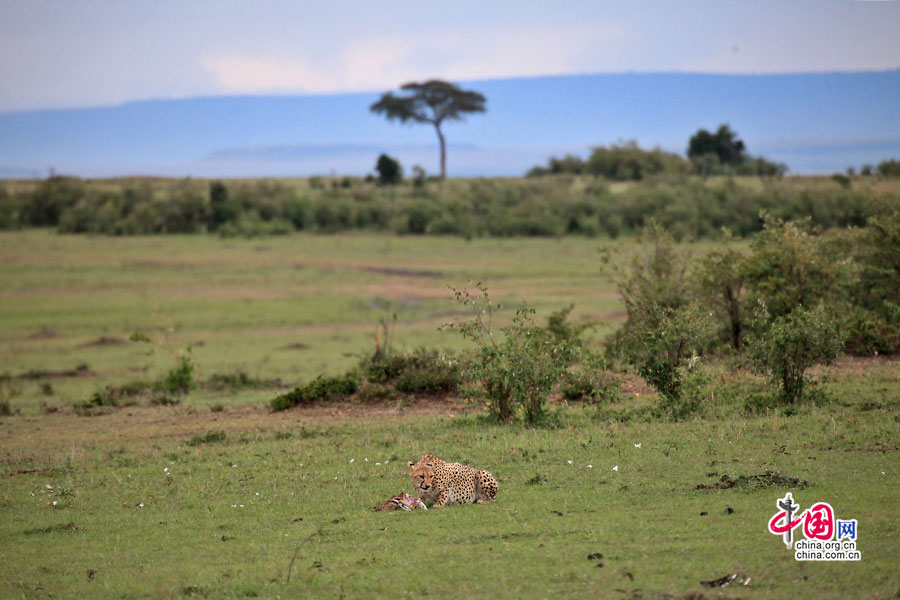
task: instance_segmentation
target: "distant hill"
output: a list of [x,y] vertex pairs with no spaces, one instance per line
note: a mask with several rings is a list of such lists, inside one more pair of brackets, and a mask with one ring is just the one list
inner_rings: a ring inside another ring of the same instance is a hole
[[[774,75],[604,74],[461,82],[487,95],[488,114],[470,117],[466,123],[447,125],[449,174],[458,176],[519,175],[552,155],[587,154],[590,146],[635,138],[642,146],[684,153],[689,137],[700,127],[713,128],[726,121],[747,143],[750,153],[786,163],[794,173],[834,172],[900,155],[900,71]],[[379,92],[329,95],[212,97],[132,102],[119,106],[0,114],[0,177],[44,176],[52,166],[58,173],[87,176],[144,175],[191,176],[273,176],[372,173],[378,153],[396,155],[408,170],[417,163],[433,174],[438,166],[435,131],[427,126],[402,126],[368,113]]]

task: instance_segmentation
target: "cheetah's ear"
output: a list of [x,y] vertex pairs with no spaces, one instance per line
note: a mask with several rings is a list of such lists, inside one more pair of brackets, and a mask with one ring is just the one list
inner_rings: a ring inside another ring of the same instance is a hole
[[409,468],[412,468],[414,465],[415,464],[410,461],[408,461],[408,464],[407,462]]

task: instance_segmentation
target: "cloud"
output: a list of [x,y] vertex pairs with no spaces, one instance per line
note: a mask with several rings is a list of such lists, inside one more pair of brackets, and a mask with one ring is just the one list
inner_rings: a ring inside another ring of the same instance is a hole
[[615,24],[602,27],[531,28],[491,31],[481,29],[442,33],[437,35],[414,34],[399,36],[375,36],[351,43],[335,55],[309,53],[305,56],[282,56],[255,54],[226,54],[207,57],[200,62],[223,92],[234,93],[362,91],[391,88],[410,80],[441,78],[453,80],[548,75],[590,70],[628,42],[625,29]]
[[332,79],[324,78],[322,72],[312,67],[308,61],[299,58],[283,59],[230,55],[226,55],[203,59],[201,64],[214,78],[221,91],[226,92],[256,93],[286,91],[328,91],[335,83]]

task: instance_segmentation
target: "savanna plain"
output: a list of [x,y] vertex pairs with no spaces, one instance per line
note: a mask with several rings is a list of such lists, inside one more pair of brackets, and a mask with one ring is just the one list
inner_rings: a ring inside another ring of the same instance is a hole
[[[599,240],[586,238],[472,239],[357,233],[224,239],[205,235],[131,236],[70,236],[36,229],[0,233],[0,348],[2,392],[11,412],[0,420],[0,598],[440,597],[460,595],[505,598],[894,598],[900,596],[897,562],[900,539],[900,362],[891,358],[843,358],[815,369],[829,400],[786,411],[747,412],[736,399],[709,398],[714,408],[681,421],[640,417],[639,408],[656,403],[656,393],[631,372],[622,372],[619,396],[603,408],[556,400],[557,417],[548,426],[498,425],[485,418],[485,407],[464,397],[404,397],[365,402],[356,399],[272,412],[270,399],[321,374],[339,374],[356,365],[389,335],[393,349],[437,348],[450,354],[467,348],[467,340],[441,327],[465,315],[447,288],[480,281],[504,307],[495,318],[508,320],[524,297],[542,318],[573,303],[572,321],[594,323],[584,342],[595,347],[626,318],[622,301],[600,265]],[[408,512],[372,512],[373,507],[400,491],[412,491],[406,463],[426,453],[490,470],[501,484],[497,503]],[[803,511],[816,502],[829,502],[839,519],[857,519],[859,562],[801,562],[766,528],[780,498],[789,490]],[[197,387],[177,398],[136,393],[113,406],[90,400],[106,388],[161,379],[187,354]],[[708,365],[719,383],[759,387],[763,379],[722,361]],[[630,256],[635,239],[604,243],[614,261]],[[737,579],[725,587],[704,584],[734,573]]]

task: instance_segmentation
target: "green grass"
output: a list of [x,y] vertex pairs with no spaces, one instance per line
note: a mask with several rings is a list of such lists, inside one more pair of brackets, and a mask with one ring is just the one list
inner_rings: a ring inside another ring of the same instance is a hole
[[[4,420],[1,429],[5,481],[0,491],[0,597],[244,597],[336,597],[449,596],[464,588],[467,594],[507,597],[662,597],[704,590],[699,583],[739,570],[752,578],[749,588],[724,588],[725,597],[887,597],[900,587],[896,569],[898,480],[896,450],[878,450],[896,443],[898,405],[863,411],[855,404],[791,417],[730,418],[682,423],[597,422],[570,409],[559,430],[534,430],[486,425],[479,416],[385,416],[377,420],[329,417],[319,412],[218,414],[140,408],[84,421],[80,432],[69,431],[72,416]],[[809,482],[793,494],[804,509],[816,501],[829,501],[840,518],[858,518],[861,563],[798,563],[765,526],[785,488],[780,486],[698,490],[697,485],[774,471]],[[501,484],[498,502],[412,513],[372,513],[372,506],[410,486],[405,462],[427,452],[492,470]]]
[[[96,238],[33,231],[0,235],[0,359],[13,380],[0,382],[14,415],[0,418],[0,598],[441,597],[453,595],[529,598],[731,597],[752,598],[886,598],[900,593],[895,561],[900,537],[898,426],[900,422],[900,361],[885,359],[841,359],[836,366],[817,369],[832,400],[785,417],[783,411],[745,412],[741,391],[764,386],[762,379],[735,372],[725,364],[713,364],[722,392],[700,417],[679,423],[652,420],[647,410],[657,399],[630,379],[619,400],[599,415],[575,405],[561,410],[557,428],[498,427],[483,420],[483,408],[454,400],[415,404],[393,401],[373,407],[344,404],[271,413],[264,407],[273,396],[320,373],[338,374],[374,348],[375,323],[390,310],[398,312],[396,347],[463,347],[459,338],[437,329],[458,313],[444,286],[476,279],[510,306],[524,296],[544,315],[575,302],[575,318],[601,321],[595,340],[622,318],[612,284],[599,276],[598,242],[575,238],[556,240],[473,240],[358,235],[222,241],[209,236]],[[860,563],[798,563],[766,525],[786,487],[764,485],[768,472],[808,482],[792,492],[803,510],[819,500],[831,503],[838,518],[859,520]],[[426,452],[490,470],[501,484],[497,503],[406,513],[370,511],[392,494],[411,490],[406,463]],[[169,351],[191,346],[199,386],[174,406],[152,406],[149,396],[137,396],[136,405],[73,411],[104,386],[158,380],[176,364]],[[284,387],[212,388],[202,382],[240,371],[260,380],[282,379]],[[752,578],[747,587],[705,588],[699,583],[739,571]],[[126,341],[135,330],[149,335],[157,345]],[[723,479],[741,482],[730,489],[701,489]],[[21,378],[30,371],[50,371],[42,378]],[[90,370],[65,377],[83,363]],[[620,241],[618,258],[632,246]]]
[[[104,386],[161,377],[175,365],[169,353],[191,346],[200,379],[240,369],[254,376],[296,384],[322,373],[339,374],[373,350],[376,324],[390,312],[398,313],[394,348],[410,350],[424,346],[452,349],[464,346],[459,336],[437,330],[460,313],[447,287],[478,279],[488,285],[493,297],[514,308],[524,297],[545,316],[573,301],[577,305],[572,317],[616,321],[622,308],[610,282],[599,279],[598,242],[579,238],[555,240],[476,240],[368,235],[315,236],[299,235],[261,240],[221,240],[211,236],[125,237],[59,236],[43,230],[0,234],[0,372],[63,371],[87,363],[93,374],[77,378],[53,378],[54,396],[42,395],[39,382],[22,382],[13,407],[32,415],[43,405],[65,407]],[[102,336],[125,342],[135,330],[150,336],[159,347],[149,356],[147,344],[95,344]]]

